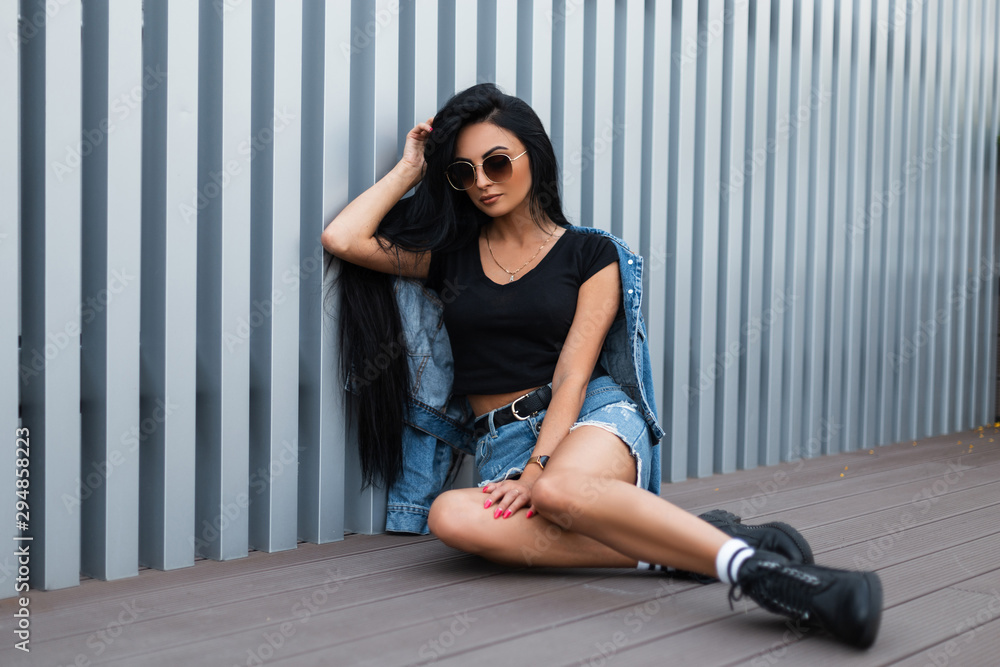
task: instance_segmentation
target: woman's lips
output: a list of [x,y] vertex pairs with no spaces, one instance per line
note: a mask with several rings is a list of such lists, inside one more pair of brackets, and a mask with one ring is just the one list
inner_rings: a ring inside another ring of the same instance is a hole
[[497,201],[501,195],[496,193],[495,195],[491,195],[487,197],[483,197],[479,200],[485,205],[491,205]]

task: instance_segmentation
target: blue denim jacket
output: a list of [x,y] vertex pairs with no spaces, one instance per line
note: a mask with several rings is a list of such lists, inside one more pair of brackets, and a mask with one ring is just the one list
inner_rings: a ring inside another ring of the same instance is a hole
[[[403,436],[403,472],[388,492],[387,531],[427,534],[427,515],[431,503],[445,485],[453,449],[473,455],[472,424],[474,417],[465,396],[452,397],[453,362],[450,343],[443,321],[443,304],[452,298],[450,291],[461,287],[446,285],[439,294],[427,288],[418,280],[399,278],[394,285],[405,331],[411,382],[407,422]],[[650,359],[645,326],[641,313],[642,257],[632,253],[624,242],[604,230],[573,226],[572,230],[605,235],[614,241],[618,251],[625,317],[614,322],[605,340],[600,357],[600,363],[640,409],[649,427],[652,444],[658,444],[664,434],[657,420]],[[661,449],[654,446],[648,491],[659,494]]]

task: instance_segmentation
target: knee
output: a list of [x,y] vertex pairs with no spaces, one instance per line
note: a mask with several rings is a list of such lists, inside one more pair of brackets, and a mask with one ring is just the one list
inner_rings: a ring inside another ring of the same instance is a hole
[[446,491],[438,496],[431,505],[428,517],[428,526],[431,533],[449,546],[468,551],[467,537],[469,530],[468,523],[465,519],[468,512],[468,501],[455,491]]
[[573,518],[579,510],[579,504],[575,495],[571,477],[567,475],[555,475],[547,473],[538,478],[532,489],[532,503],[536,509],[543,517],[565,529],[569,529]]

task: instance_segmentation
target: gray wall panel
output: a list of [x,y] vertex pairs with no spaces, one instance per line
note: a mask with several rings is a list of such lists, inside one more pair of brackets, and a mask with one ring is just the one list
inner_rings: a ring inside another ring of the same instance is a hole
[[809,254],[809,232],[818,226],[796,224],[802,220],[813,220],[813,178],[814,172],[813,119],[828,102],[828,90],[823,90],[819,81],[814,82],[814,13],[812,0],[797,0],[794,4],[792,23],[791,91],[790,95],[791,107],[787,116],[789,125],[788,222],[784,229],[785,241],[784,249],[776,243],[779,235],[775,235],[775,256],[784,255],[784,276],[775,271],[774,279],[794,300],[783,321],[782,397],[780,403],[783,416],[780,428],[780,460],[809,455],[797,450],[808,406],[805,381],[807,367],[806,318],[814,297],[808,290],[808,273],[812,264]]
[[914,438],[926,437],[932,431],[933,409],[932,381],[934,370],[934,346],[928,344],[929,338],[926,329],[933,320],[935,297],[935,275],[937,245],[933,236],[937,226],[936,205],[941,162],[940,137],[937,126],[940,106],[940,92],[938,86],[940,53],[938,49],[940,29],[938,18],[939,2],[928,2],[924,8],[923,37],[924,47],[921,51],[921,116],[923,120],[921,142],[923,162],[919,178],[914,181],[913,189],[917,191],[919,217],[918,242],[921,249],[918,272],[919,290],[917,320],[909,332],[913,346],[923,352],[913,355],[909,362],[914,370],[912,390],[916,394],[915,425]]
[[81,546],[81,571],[101,580],[134,576],[138,570],[139,446],[128,437],[139,427],[139,363],[141,139],[142,102],[147,90],[163,84],[161,72],[142,72],[141,42],[142,6],[119,2],[97,2],[84,4],[83,56],[84,60],[83,137],[81,145],[89,148],[82,164],[83,192],[83,292],[86,301],[81,306],[82,328],[82,461],[79,475],[82,531],[89,536]]
[[80,506],[63,500],[77,498],[81,456],[81,379],[80,375],[81,215],[81,6],[73,3],[46,17],[43,2],[22,2],[22,12],[35,30],[22,46],[22,177],[21,242],[22,328],[21,367],[28,370],[21,374],[22,426],[30,430],[30,486],[31,586],[51,590],[79,584],[80,571]]
[[763,342],[761,387],[762,407],[759,458],[759,464],[770,465],[780,461],[783,423],[787,415],[783,393],[783,374],[785,322],[798,298],[786,285],[788,221],[794,218],[794,211],[789,210],[790,199],[789,192],[790,183],[792,118],[797,109],[792,97],[793,31],[793,3],[774,2],[771,6],[772,47],[770,57],[768,126],[767,133],[769,146],[774,146],[767,161],[768,201],[765,212],[764,277],[761,321]]
[[[850,197],[853,172],[852,158],[855,154],[851,140],[852,84],[851,53],[852,49],[853,3],[836,3],[834,7],[834,32],[832,39],[831,109],[833,117],[831,122],[830,149],[828,165],[831,177],[828,228],[825,241],[829,254],[828,274],[825,278],[827,289],[827,318],[825,347],[825,403],[819,426],[843,421],[845,406],[843,394],[847,336],[847,303],[851,278],[848,268],[849,238],[852,210]],[[819,435],[819,445],[824,453],[836,453],[843,450],[843,426],[841,422],[838,431]],[[812,447],[812,440],[807,438],[805,448]]]
[[715,389],[715,397],[713,470],[727,472],[737,470],[737,456],[739,419],[730,417],[739,413],[740,380],[739,358],[745,352],[741,338],[741,314],[744,247],[744,198],[729,188],[730,180],[743,169],[745,163],[748,116],[747,80],[750,3],[727,0],[722,18],[725,25],[723,75],[721,164],[714,191],[720,205],[719,256],[718,266],[719,274],[719,330],[710,366],[712,377],[718,377]]
[[[668,236],[670,253],[667,270],[667,313],[692,313],[692,264],[693,228],[686,222],[693,219],[694,201],[694,181],[691,166],[694,161],[694,129],[697,110],[689,101],[696,98],[697,61],[690,54],[693,48],[696,54],[698,25],[697,2],[689,1],[673,3],[672,51],[676,55],[671,79],[670,144]],[[670,480],[681,480],[689,475],[690,450],[696,452],[696,444],[689,436],[689,407],[692,396],[689,380],[691,375],[691,322],[689,316],[672,320],[664,345],[666,360],[666,389],[662,400],[664,407],[661,414],[669,448],[662,453],[664,478]]]
[[[699,383],[692,392],[694,399],[690,405],[691,441],[707,443],[705,447],[699,447],[688,462],[689,475],[704,476],[712,473],[715,436],[715,379],[714,374],[717,332],[719,280],[719,233],[720,189],[718,176],[721,172],[721,143],[724,39],[713,26],[725,25],[724,2],[716,0],[699,6],[698,29],[699,38],[704,40],[704,55],[698,59],[697,108],[694,173],[695,185],[693,217],[701,223],[694,226],[693,253],[694,262],[692,294],[692,368]],[[702,377],[708,379],[708,391],[700,391]]]
[[299,225],[301,119],[302,3],[284,3],[277,12],[273,2],[258,2],[254,5],[255,81],[260,82],[253,105],[256,158],[252,164],[253,196],[251,254],[252,267],[249,345],[251,357],[250,396],[251,411],[249,493],[249,546],[270,552],[295,548],[297,543],[298,443],[298,357],[299,297],[296,278],[300,262]]
[[811,194],[808,219],[813,223],[807,233],[807,274],[805,294],[804,371],[803,383],[805,395],[802,426],[789,444],[792,451],[800,451],[804,457],[829,453],[829,441],[823,440],[818,448],[810,443],[816,429],[826,418],[825,405],[827,401],[825,393],[827,372],[826,358],[830,345],[828,338],[830,330],[826,317],[829,307],[828,283],[841,280],[830,257],[833,247],[830,240],[833,177],[836,165],[832,160],[831,134],[837,102],[834,97],[833,58],[835,20],[834,3],[826,2],[816,7],[813,16],[813,34],[812,91],[819,104],[810,114],[811,134],[810,190]]
[[[0,433],[16,445],[19,425],[19,377],[18,338],[20,329],[19,312],[19,257],[20,235],[18,221],[20,213],[19,170],[20,151],[19,132],[20,122],[19,95],[7,93],[0,102],[0,127],[6,128],[4,145],[9,146],[0,157],[0,227],[0,282],[7,287],[0,291],[0,310],[6,315],[0,318]],[[13,549],[6,549],[0,556],[0,599],[15,595],[18,563]],[[0,90],[19,91],[20,50],[15,48],[10,56],[0,61]],[[18,36],[18,1],[7,0],[0,4],[0,34]],[[9,448],[10,455],[0,462],[0,473],[4,479],[11,480],[16,478],[16,446]],[[14,538],[19,535],[15,513],[9,512],[0,529],[0,536]],[[3,494],[9,507],[17,510],[16,481]]]
[[765,273],[765,253],[768,195],[767,164],[773,156],[769,133],[771,17],[772,13],[770,1],[750,4],[747,69],[748,91],[746,148],[739,171],[730,177],[728,185],[731,196],[741,196],[744,214],[744,233],[742,239],[744,272],[741,290],[741,339],[744,346],[739,357],[740,379],[736,466],[742,469],[756,467],[760,459],[761,413],[761,380],[763,309],[762,305]]
[[[662,4],[657,12],[656,2],[647,2],[646,66],[644,87],[648,92],[643,116],[644,132],[648,139],[643,158],[643,200],[641,225],[644,232],[643,256],[649,259],[644,266],[643,285],[647,332],[651,355],[651,372],[658,404],[662,405],[666,382],[665,336],[667,312],[668,199],[670,116],[670,88],[673,69],[671,59],[672,15]],[[597,157],[595,161],[594,182],[607,182],[597,178]],[[596,94],[598,80],[595,78],[594,102],[602,97]],[[596,193],[603,189],[591,187],[595,194],[595,212],[597,200]],[[669,436],[662,441],[664,445],[670,442]],[[594,21],[599,18],[594,11]],[[602,108],[595,104],[595,111]]]
[[[0,67],[0,80],[19,93],[0,113],[21,140],[0,166],[8,192],[0,224],[0,259],[12,285],[0,307],[15,313],[0,330],[0,370],[20,383],[0,385],[0,428],[29,427],[32,438],[32,584],[45,589],[74,585],[82,572],[104,579],[133,575],[141,564],[167,569],[191,565],[197,553],[219,559],[341,539],[346,530],[377,533],[384,527],[385,489],[361,487],[355,435],[348,430],[337,348],[335,279],[341,264],[324,254],[318,240],[327,222],[396,163],[407,131],[458,90],[488,80],[529,100],[554,141],[566,213],[573,222],[612,230],[644,257],[643,302],[658,409],[664,429],[663,474],[669,481],[974,428],[995,418],[998,289],[996,211],[1000,98],[1000,11],[993,0],[672,0],[466,0],[313,2],[69,2],[47,17],[42,0],[0,5],[0,26],[12,31],[20,12],[24,37]],[[12,595],[13,561],[0,556],[0,596]],[[15,321],[22,327],[19,357],[13,362]]]
[[205,130],[199,142],[199,194],[209,202],[198,213],[198,364],[197,447],[200,463],[196,468],[196,552],[220,561],[247,555],[249,436],[249,373],[250,283],[251,171],[255,156],[251,122],[252,3],[223,6],[203,2],[200,16],[199,127]]
[[903,355],[908,350],[919,308],[919,266],[920,258],[919,231],[922,219],[918,201],[919,190],[914,180],[920,176],[920,158],[922,147],[922,120],[920,103],[921,79],[920,41],[923,33],[923,11],[910,11],[910,19],[906,27],[906,55],[904,97],[906,130],[904,136],[904,157],[900,182],[908,188],[901,200],[898,223],[901,235],[901,266],[900,295],[895,347],[889,364],[897,373],[897,390],[895,394],[893,439],[915,438],[916,393],[913,389],[914,365],[905,361]]
[[993,5],[990,19],[984,22],[984,28],[992,38],[988,41],[983,53],[989,60],[992,74],[988,90],[987,139],[990,147],[987,153],[986,184],[985,188],[986,210],[984,221],[987,230],[985,248],[992,272],[989,277],[988,304],[985,315],[987,319],[984,329],[986,333],[986,359],[984,365],[984,380],[987,384],[982,411],[987,423],[1000,417],[996,409],[997,388],[995,380],[997,359],[997,346],[990,343],[998,338],[998,323],[997,310],[1000,297],[1000,271],[996,269],[1000,256],[997,249],[999,237],[996,230],[997,212],[997,199],[1000,194],[1000,178],[997,173],[1000,160],[1000,41],[996,37],[1000,32],[1000,7]]
[[140,563],[165,570],[193,565],[195,552],[196,324],[197,275],[198,213],[203,201],[198,198],[197,162],[198,122],[198,46],[199,14],[197,0],[176,1],[171,3],[149,3],[144,15],[143,70],[168,72],[169,82],[147,92],[143,106],[143,190],[142,233],[140,419],[139,428],[129,436],[129,443],[138,443],[140,454]]
[[343,539],[345,503],[344,486],[345,451],[344,394],[339,378],[339,359],[335,351],[336,325],[329,313],[336,312],[337,302],[328,296],[337,270],[336,261],[329,266],[317,242],[326,224],[348,203],[350,134],[342,130],[350,125],[350,67],[352,59],[366,42],[352,43],[351,22],[315,3],[304,3],[303,136],[322,137],[317,141],[303,143],[303,191],[301,233],[300,378],[299,538],[316,544]]

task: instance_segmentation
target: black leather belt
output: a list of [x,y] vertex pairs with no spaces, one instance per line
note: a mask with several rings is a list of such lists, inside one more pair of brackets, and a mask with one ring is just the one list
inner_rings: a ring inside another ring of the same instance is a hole
[[[552,391],[551,385],[546,385],[516,399],[510,405],[493,410],[493,423],[495,428],[517,421],[525,420],[547,407],[551,399]],[[473,437],[477,439],[490,432],[489,412],[475,421]]]

